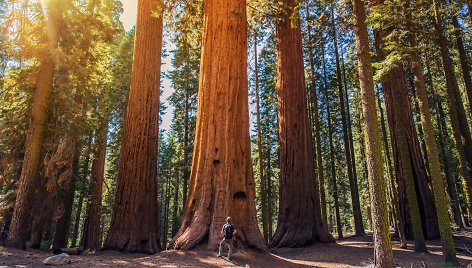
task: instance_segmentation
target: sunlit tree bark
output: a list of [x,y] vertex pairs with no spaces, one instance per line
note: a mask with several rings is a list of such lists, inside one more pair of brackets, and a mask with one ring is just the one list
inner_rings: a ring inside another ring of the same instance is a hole
[[130,89],[120,156],[119,173],[115,198],[109,232],[104,244],[104,249],[114,249],[132,252],[154,253],[160,250],[158,230],[157,211],[157,161],[159,97],[160,73],[163,23],[162,19],[163,3],[159,0],[139,0],[132,72]]
[[206,242],[209,248],[216,248],[222,238],[220,233],[226,217],[230,216],[237,232],[237,243],[265,250],[266,246],[257,224],[255,205],[255,188],[250,152],[247,70],[247,37],[246,0],[229,1],[223,0],[209,0],[204,2],[204,24],[199,86],[197,122],[195,137],[195,143],[186,209],[181,227],[170,244],[171,248],[187,250]]
[[358,61],[358,68],[362,99],[363,114],[366,145],[366,149],[369,177],[370,197],[373,211],[372,216],[374,236],[374,267],[391,268],[395,267],[390,239],[384,178],[381,147],[380,134],[376,108],[373,80],[373,75],[370,54],[364,2],[360,0],[353,0],[354,27],[356,36],[356,45]]

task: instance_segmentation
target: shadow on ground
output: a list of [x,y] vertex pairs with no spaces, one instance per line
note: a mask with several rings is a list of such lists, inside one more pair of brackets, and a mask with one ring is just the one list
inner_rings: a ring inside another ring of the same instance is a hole
[[[231,262],[223,258],[218,258],[215,251],[208,250],[205,246],[201,246],[191,251],[184,251],[168,250],[154,255],[130,254],[113,251],[106,251],[91,255],[71,256],[71,264],[63,267],[200,267],[244,267],[247,263],[251,268],[258,267],[266,268],[287,267],[328,267],[332,268],[343,267],[366,267],[373,263],[373,249],[372,236],[370,234],[360,237],[351,237],[339,240],[335,243],[325,244],[315,244],[311,246],[302,248],[287,248],[273,249],[270,253],[237,250]],[[411,250],[413,246],[412,241],[408,241],[408,249],[400,249],[398,241],[393,241],[394,256],[398,267],[426,267],[431,268],[443,266],[440,241],[428,241],[429,254],[415,253]],[[46,257],[50,256],[50,252],[37,250],[23,251],[0,247],[0,267],[47,267],[41,264]],[[472,229],[461,232],[455,233],[455,240],[458,251],[457,255],[463,267],[472,262]]]

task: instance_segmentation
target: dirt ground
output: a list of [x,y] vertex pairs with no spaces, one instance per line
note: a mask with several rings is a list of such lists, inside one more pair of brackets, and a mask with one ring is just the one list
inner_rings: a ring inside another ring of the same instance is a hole
[[[204,247],[200,247],[192,251],[182,251],[168,250],[154,255],[130,254],[112,251],[105,251],[90,255],[71,256],[71,263],[65,266],[70,267],[211,267],[245,267],[247,263],[251,267],[267,267],[271,268],[280,267],[368,267],[372,262],[373,258],[372,235],[361,237],[352,237],[339,240],[335,243],[327,244],[316,244],[303,248],[284,248],[272,250],[269,253],[237,250],[232,261],[216,257],[216,252],[210,251]],[[408,250],[400,249],[398,241],[393,241],[394,255],[398,267],[443,267],[441,252],[440,241],[428,241],[429,254],[413,253],[411,249],[413,246],[410,240]],[[53,253],[52,252],[36,250],[21,251],[0,247],[0,267],[47,267],[41,262]],[[455,233],[456,246],[458,250],[457,255],[463,268],[472,263],[472,230]]]

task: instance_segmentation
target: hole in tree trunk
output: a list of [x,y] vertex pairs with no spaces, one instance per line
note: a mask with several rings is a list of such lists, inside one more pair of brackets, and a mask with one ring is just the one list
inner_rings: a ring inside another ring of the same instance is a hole
[[234,193],[233,198],[234,199],[246,199],[247,197],[245,192],[241,191]]
[[221,163],[221,161],[217,159],[215,159],[214,161],[213,159],[213,164],[216,165],[220,163]]

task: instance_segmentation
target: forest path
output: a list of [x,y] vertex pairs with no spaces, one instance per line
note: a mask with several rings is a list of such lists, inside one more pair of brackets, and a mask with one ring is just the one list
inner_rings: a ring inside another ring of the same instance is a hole
[[[182,251],[168,250],[151,256],[142,254],[129,254],[111,251],[100,252],[95,255],[89,255],[71,256],[71,264],[64,267],[205,267],[245,267],[246,263],[251,267],[266,267],[270,268],[281,267],[367,267],[373,260],[373,250],[372,235],[361,237],[351,237],[339,240],[334,244],[316,244],[303,248],[284,248],[272,250],[270,254],[251,251],[245,252],[237,250],[231,262],[224,258],[217,258],[217,252],[209,251],[204,246],[192,251]],[[430,254],[417,254],[412,252],[412,241],[408,241],[408,249],[400,249],[398,241],[393,241],[394,255],[397,265],[401,267],[422,267],[422,261],[428,268],[437,267],[443,267],[441,252],[440,241],[427,241]],[[23,251],[0,247],[0,267],[47,267],[41,264],[46,257],[50,256],[50,252],[35,250]],[[472,229],[455,233],[455,238],[458,257],[463,267],[472,262]]]

